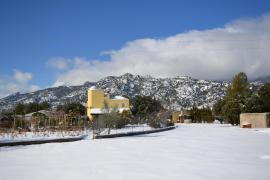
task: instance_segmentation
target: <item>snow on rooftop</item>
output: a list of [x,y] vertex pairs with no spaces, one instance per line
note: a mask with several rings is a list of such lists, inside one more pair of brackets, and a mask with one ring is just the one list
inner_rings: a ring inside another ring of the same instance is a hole
[[122,96],[116,96],[111,99],[128,99]]
[[104,112],[104,110],[100,108],[92,108],[90,112],[92,114],[103,114]]
[[92,139],[66,143],[57,143],[16,147],[0,148],[0,169],[1,179],[6,180],[32,180],[37,179],[41,180],[56,179],[61,180],[74,179],[87,180],[91,179],[96,180],[126,179],[133,180],[162,180],[166,179],[173,180],[227,180],[231,179],[244,180],[268,180],[270,176],[270,145],[269,141],[270,137],[270,133],[264,133],[250,129],[243,129],[229,125],[211,124],[179,124],[175,130],[153,134],[121,138],[92,140]]
[[[103,114],[107,111],[101,108],[92,108],[91,110],[91,114]],[[131,110],[128,108],[117,108],[117,110],[121,113],[125,110]],[[114,110],[114,108],[112,108],[108,110],[110,111],[110,112]]]
[[88,89],[93,90],[97,90],[97,87],[96,86],[92,86]]

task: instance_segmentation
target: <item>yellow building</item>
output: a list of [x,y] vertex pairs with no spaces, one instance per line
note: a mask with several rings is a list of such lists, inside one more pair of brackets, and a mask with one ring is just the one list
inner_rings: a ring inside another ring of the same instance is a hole
[[[97,88],[93,86],[88,91],[87,110],[87,115],[91,121],[93,118],[93,116],[106,113],[109,111],[116,110],[121,113],[125,110],[130,110],[129,103],[129,99],[126,98],[121,96],[116,96],[113,98],[108,97],[110,96],[105,96],[104,91],[101,89],[97,89]],[[107,107],[105,110],[105,106]]]

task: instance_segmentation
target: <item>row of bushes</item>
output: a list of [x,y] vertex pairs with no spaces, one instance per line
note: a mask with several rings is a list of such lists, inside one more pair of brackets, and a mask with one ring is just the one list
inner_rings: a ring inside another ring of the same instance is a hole
[[[43,113],[38,112],[35,111],[50,109],[49,104],[45,102],[40,104],[36,103],[22,104],[18,104],[13,111],[6,113],[6,116],[9,117],[11,124],[11,128],[19,129],[23,129],[58,128],[60,129],[72,127],[78,127],[85,126],[87,122],[87,126],[90,125],[94,128],[121,128],[128,124],[147,124],[154,128],[165,127],[171,125],[167,119],[169,118],[171,114],[163,108],[159,101],[154,99],[149,96],[137,96],[131,99],[131,111],[126,111],[119,113],[116,111],[106,113],[95,118],[92,123],[91,121],[86,121],[86,108],[79,103],[74,103],[62,105],[59,105],[54,113],[48,113],[51,114],[57,114],[55,115],[46,115]],[[32,116],[31,120],[29,120],[29,115],[25,120],[25,114],[30,112],[35,112]],[[105,106],[104,111],[108,110]],[[16,118],[14,122],[14,114]]]
[[99,130],[95,132],[98,133],[103,129],[106,128],[108,129],[108,134],[110,134],[110,130],[112,129],[116,129],[123,128],[125,125],[130,124],[147,124],[151,127],[156,128],[166,127],[174,125],[173,122],[169,121],[168,118],[170,116],[170,112],[166,111],[158,112],[154,112],[145,116],[141,117],[137,117],[133,115],[130,111],[124,111],[121,113],[116,112],[118,111],[114,111],[107,113],[94,117],[92,124],[93,129]]

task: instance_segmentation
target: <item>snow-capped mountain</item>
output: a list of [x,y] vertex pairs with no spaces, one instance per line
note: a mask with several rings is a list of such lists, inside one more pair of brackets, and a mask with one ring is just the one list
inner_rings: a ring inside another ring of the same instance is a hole
[[109,76],[102,79],[97,82],[86,82],[85,84],[78,86],[62,86],[40,90],[35,92],[22,94],[18,93],[0,99],[0,111],[13,108],[18,103],[40,102],[47,101],[54,107],[60,104],[71,102],[77,102],[86,103],[87,96],[86,98],[87,89],[93,86],[103,89],[108,94],[111,96],[121,95],[131,98],[137,95],[150,96],[162,102],[165,107],[176,109],[192,107],[193,104],[199,106],[211,106],[219,99],[224,96],[227,88],[230,83],[227,81],[220,81],[200,80],[185,76],[181,77],[167,78],[156,78],[149,76],[132,75],[127,73],[121,76]]
[[262,83],[270,82],[270,75],[268,76],[263,76],[256,79],[254,81]]

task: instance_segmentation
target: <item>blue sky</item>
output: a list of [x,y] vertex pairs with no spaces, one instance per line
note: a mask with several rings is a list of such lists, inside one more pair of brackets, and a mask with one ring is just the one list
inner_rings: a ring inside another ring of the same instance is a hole
[[[127,42],[132,42],[138,39],[162,39],[179,34],[188,32],[192,30],[203,31],[224,27],[226,24],[238,19],[255,18],[262,16],[270,12],[270,0],[228,0],[224,1],[210,0],[196,0],[180,1],[166,0],[162,1],[148,0],[136,0],[138,1],[118,0],[113,1],[105,0],[89,1],[77,0],[63,1],[59,0],[33,1],[26,0],[22,1],[8,0],[10,1],[0,0],[0,7],[0,85],[5,86],[7,83],[7,79],[14,80],[16,72],[22,73],[30,73],[31,77],[27,83],[33,84],[41,88],[47,87],[53,85],[59,76],[63,76],[76,65],[74,58],[79,57],[90,67],[93,60],[104,61],[109,61],[114,58],[113,54],[101,55],[101,53],[105,51],[126,49]],[[48,63],[48,60],[62,58],[69,64],[69,69],[52,68]],[[2,94],[10,94],[2,87]],[[21,91],[27,91],[25,87]],[[110,72],[113,76],[115,72]],[[90,77],[89,80],[95,80]],[[178,73],[181,75],[182,71]]]

